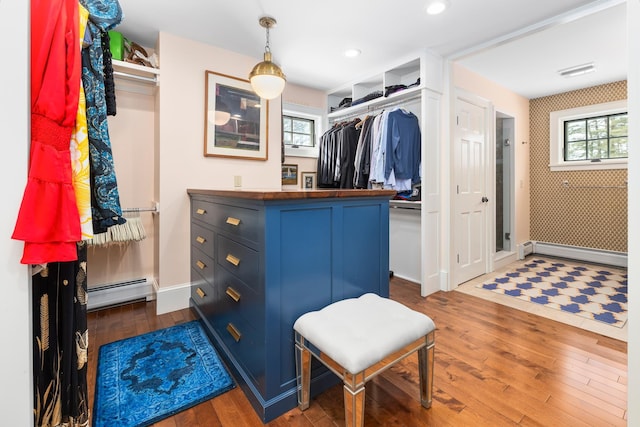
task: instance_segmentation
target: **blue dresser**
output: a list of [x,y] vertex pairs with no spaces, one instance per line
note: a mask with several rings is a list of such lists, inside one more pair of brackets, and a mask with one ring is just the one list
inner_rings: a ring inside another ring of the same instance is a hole
[[[389,295],[389,200],[396,192],[384,190],[248,191],[189,189],[188,193],[191,199],[191,305],[205,326],[213,342],[264,423],[297,406],[293,323],[303,313],[321,308],[335,301],[371,292],[384,296]],[[338,382],[332,373],[317,366],[312,381],[312,395]]]

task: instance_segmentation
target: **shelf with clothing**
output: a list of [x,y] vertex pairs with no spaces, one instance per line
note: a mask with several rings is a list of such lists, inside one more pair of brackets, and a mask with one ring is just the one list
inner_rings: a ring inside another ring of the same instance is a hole
[[417,90],[423,86],[421,58],[415,58],[391,67],[369,78],[360,80],[330,92],[328,96],[329,116],[337,116],[365,107],[382,103],[398,94],[410,89]]
[[[417,117],[420,130],[420,182],[419,197],[407,198],[393,204],[390,213],[390,267],[395,275],[421,284],[421,294],[425,296],[440,289],[442,241],[440,231],[442,220],[442,179],[440,172],[442,95],[444,91],[443,68],[442,58],[428,51],[422,51],[411,57],[405,58],[371,76],[327,92],[327,118],[329,126],[350,123],[381,112],[401,109],[406,113],[410,112]],[[417,209],[399,209],[412,207]]]

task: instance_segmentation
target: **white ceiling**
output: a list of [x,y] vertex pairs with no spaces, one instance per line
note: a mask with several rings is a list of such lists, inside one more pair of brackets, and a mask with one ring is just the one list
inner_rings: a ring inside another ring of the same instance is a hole
[[[626,8],[622,0],[450,0],[450,8],[441,15],[431,16],[425,13],[426,0],[323,0],[185,0],[179,1],[135,0],[119,0],[126,17],[116,29],[143,46],[154,47],[159,30],[220,47],[260,59],[264,51],[265,31],[258,23],[259,16],[270,15],[277,19],[278,25],[271,30],[271,49],[275,62],[281,66],[290,82],[323,90],[331,90],[350,82],[375,74],[385,67],[424,49],[428,49],[445,57],[456,58],[466,67],[527,97],[532,98],[626,78]],[[596,62],[597,72],[572,79],[557,77],[557,70],[589,62]],[[343,50],[355,47],[363,52],[358,58],[344,58]]]

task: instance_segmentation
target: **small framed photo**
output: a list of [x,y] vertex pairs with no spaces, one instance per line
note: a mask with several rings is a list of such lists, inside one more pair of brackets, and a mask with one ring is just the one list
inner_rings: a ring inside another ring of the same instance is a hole
[[298,165],[294,164],[282,164],[282,185],[297,185],[298,181]]
[[307,190],[311,190],[316,189],[316,172],[301,172],[301,185],[302,189]]

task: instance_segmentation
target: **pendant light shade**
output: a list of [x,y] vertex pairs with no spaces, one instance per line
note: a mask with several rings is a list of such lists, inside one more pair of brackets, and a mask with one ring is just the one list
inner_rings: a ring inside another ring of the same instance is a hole
[[269,100],[278,97],[282,92],[285,86],[286,78],[280,67],[273,63],[269,43],[269,29],[276,25],[276,19],[269,17],[263,17],[258,21],[262,27],[266,28],[267,40],[263,61],[255,65],[249,75],[249,79],[253,89],[260,97]]

